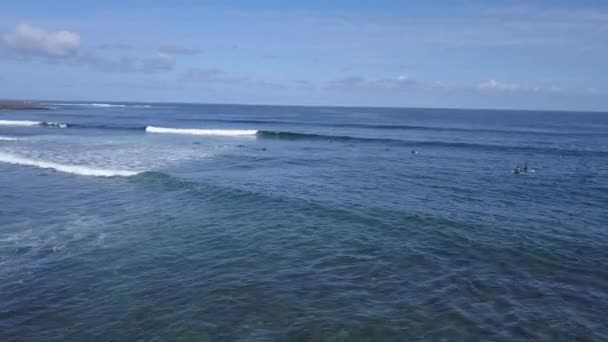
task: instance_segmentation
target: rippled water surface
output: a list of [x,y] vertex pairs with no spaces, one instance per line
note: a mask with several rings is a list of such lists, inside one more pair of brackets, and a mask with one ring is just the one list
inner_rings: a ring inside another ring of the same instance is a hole
[[[49,103],[49,111],[0,111],[0,341],[270,341],[475,341],[608,341],[608,114],[588,113],[203,105]],[[528,162],[530,173],[512,174],[514,166]]]

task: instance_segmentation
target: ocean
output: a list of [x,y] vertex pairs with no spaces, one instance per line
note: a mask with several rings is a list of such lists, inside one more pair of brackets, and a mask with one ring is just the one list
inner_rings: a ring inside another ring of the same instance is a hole
[[[608,113],[374,108],[292,107],[187,104],[50,102],[47,110],[0,110],[0,341],[586,341],[608,341]],[[513,174],[514,167],[528,163],[528,173]]]

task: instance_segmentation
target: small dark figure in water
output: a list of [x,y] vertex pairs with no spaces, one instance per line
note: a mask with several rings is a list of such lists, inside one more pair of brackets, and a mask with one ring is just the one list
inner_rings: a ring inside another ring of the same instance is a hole
[[411,150],[411,154],[418,154],[419,152],[417,150],[413,149]]
[[528,168],[527,163],[526,163],[523,168],[523,172],[526,173],[528,172]]
[[266,151],[268,149],[264,147],[265,148],[260,149],[263,151]]
[[241,148],[245,146],[241,144],[240,144],[235,147]]
[[518,174],[527,173],[527,165],[522,168],[520,165],[517,165],[513,171],[513,173]]
[[200,145],[200,142],[196,141],[194,142],[193,143],[193,144],[198,145]]

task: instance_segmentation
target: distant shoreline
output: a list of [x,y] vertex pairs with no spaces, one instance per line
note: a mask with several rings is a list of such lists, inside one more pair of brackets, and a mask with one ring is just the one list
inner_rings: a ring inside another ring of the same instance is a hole
[[0,101],[0,110],[48,110],[49,108],[41,105],[37,103],[24,101],[8,101],[4,102]]

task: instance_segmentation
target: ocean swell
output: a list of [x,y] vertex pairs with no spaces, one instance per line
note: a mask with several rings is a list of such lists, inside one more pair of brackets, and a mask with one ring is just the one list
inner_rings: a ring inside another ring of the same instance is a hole
[[118,176],[127,177],[136,175],[140,173],[139,171],[104,169],[91,167],[87,166],[62,164],[58,163],[27,158],[11,154],[0,152],[0,162],[17,165],[36,167],[44,169],[51,169],[56,171],[86,176],[109,177],[114,177]]
[[145,129],[146,132],[151,133],[173,134],[192,135],[201,135],[224,136],[254,136],[259,131],[255,130],[246,130],[212,129],[198,129],[176,128],[172,128],[152,126],[147,126]]
[[105,108],[127,108],[125,107],[134,108],[150,108],[153,106],[146,104],[127,104],[105,103],[47,103],[46,105],[54,106],[67,107],[82,107]]
[[585,155],[608,156],[608,151],[597,151],[573,149],[568,149],[556,147],[549,147],[506,145],[501,145],[485,144],[462,142],[440,141],[435,140],[423,141],[380,138],[372,138],[348,136],[339,136],[308,133],[302,133],[283,131],[264,131],[262,130],[257,132],[256,136],[260,139],[270,139],[292,141],[321,141],[351,143],[371,143],[405,147],[417,147],[421,148],[428,147],[468,149],[483,151],[495,151],[499,152],[512,151],[531,153],[567,155]]
[[0,126],[24,127],[42,126],[46,127],[59,128],[67,128],[68,124],[65,123],[53,122],[36,121],[30,120],[0,120]]
[[0,120],[0,126],[13,126],[20,127],[37,126],[42,124],[43,123],[39,121],[23,120]]

